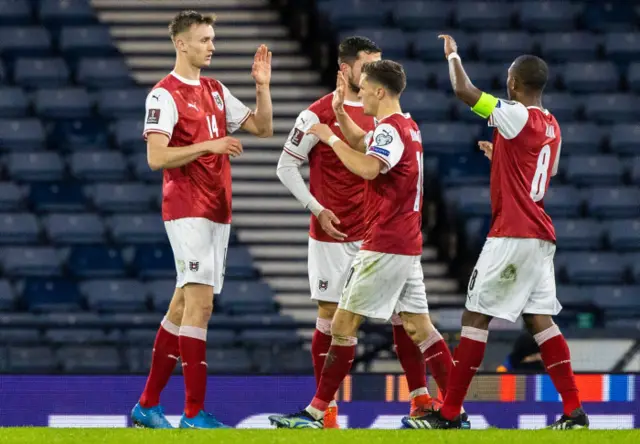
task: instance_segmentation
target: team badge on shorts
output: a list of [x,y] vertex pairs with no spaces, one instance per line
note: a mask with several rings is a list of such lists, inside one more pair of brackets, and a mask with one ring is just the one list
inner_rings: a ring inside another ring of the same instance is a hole
[[510,264],[505,267],[505,269],[501,272],[500,276],[500,280],[503,281],[515,281],[517,277],[517,270],[515,265],[514,264]]
[[220,96],[218,92],[212,92],[212,95],[215,103],[218,109],[221,111],[223,110],[224,106],[222,99]]
[[197,272],[199,269],[199,262],[197,261],[189,261],[189,270],[193,272]]
[[318,282],[318,287],[320,291],[326,291],[328,288],[328,281],[326,280],[321,280],[321,278]]
[[178,261],[177,259],[177,266],[178,270],[180,273],[184,273],[186,266],[185,268],[185,264],[184,260],[179,259]]

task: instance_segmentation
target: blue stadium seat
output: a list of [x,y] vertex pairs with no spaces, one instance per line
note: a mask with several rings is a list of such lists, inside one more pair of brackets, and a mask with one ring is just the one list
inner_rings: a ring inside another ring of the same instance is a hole
[[400,60],[397,62],[402,63],[406,75],[407,87],[413,89],[425,88],[428,84],[431,74],[428,66],[423,62],[415,60]]
[[578,32],[567,32],[565,33],[548,33],[544,34],[540,42],[541,51],[543,56],[550,62],[576,62],[591,61],[597,58],[598,45],[599,41],[598,37],[592,33]]
[[54,184],[40,183],[31,185],[29,192],[29,200],[37,211],[42,211],[47,212],[51,211],[70,212],[80,212],[86,209],[86,198],[80,185],[71,182],[69,183],[52,183]]
[[292,329],[296,328],[296,322],[294,318],[286,315],[282,315],[279,313],[259,313],[257,314],[247,314],[235,316],[230,318],[235,325],[245,328],[254,328],[257,326],[268,328],[285,328]]
[[483,216],[487,216],[491,214],[490,197],[490,191],[488,186],[468,186],[464,187],[451,188],[445,192],[445,199],[456,208],[459,213],[466,217]]
[[26,345],[30,346],[42,344],[42,339],[40,331],[31,329],[4,329],[0,329],[0,345],[18,346],[22,346]]
[[639,316],[640,312],[640,286],[618,286],[614,287],[598,286],[593,288],[594,293],[599,296],[595,299],[595,304],[605,311],[607,317],[613,318]]
[[[576,96],[566,93],[550,93],[543,96],[543,104],[556,118],[560,122],[566,121],[570,122],[574,120],[578,114],[581,105]],[[564,125],[561,124],[563,132],[563,150],[564,148]]]
[[[493,66],[485,63],[475,62],[466,62],[464,66],[466,72],[473,83],[477,87],[484,90],[491,90],[497,75],[496,68]],[[436,80],[436,87],[441,90],[447,91],[451,91],[451,86],[448,67],[446,63],[438,63],[434,64],[430,64],[428,68],[431,68]]]
[[337,28],[342,29],[363,26],[376,26],[385,24],[387,17],[386,11],[389,9],[384,7],[384,4],[377,0],[344,0],[342,1],[333,3],[329,14],[331,21]]
[[129,88],[127,89],[109,89],[103,90],[99,93],[97,103],[99,112],[101,116],[112,119],[119,118],[126,118],[137,119],[144,111],[144,105],[147,93],[143,88]]
[[[147,292],[150,296],[154,309],[159,312],[165,312],[171,300],[176,288],[176,279],[160,279],[158,280],[154,280],[147,283]],[[214,300],[214,306],[217,305],[217,300]]]
[[571,186],[557,186],[553,185],[548,188],[543,200],[545,209],[552,218],[566,217],[567,218],[579,216],[582,208],[583,200],[579,191],[575,188]]
[[134,82],[130,76],[128,67],[123,59],[119,57],[103,58],[92,57],[80,59],[76,74],[76,80],[81,84],[91,88],[118,88],[131,86]]
[[44,129],[40,121],[32,118],[26,119],[0,119],[0,149],[6,150],[35,151],[40,150],[45,148],[46,141],[46,137]]
[[603,226],[598,222],[591,219],[556,219],[553,221],[556,234],[558,248],[562,250],[596,250],[602,248],[603,232]]
[[30,278],[20,284],[22,299],[24,300],[29,311],[40,312],[58,312],[65,313],[79,311],[81,307],[82,300],[75,283],[70,280],[59,278],[48,279],[40,278]]
[[128,177],[126,161],[124,157],[120,152],[112,151],[92,151],[90,152],[79,152],[73,153],[70,157],[70,169],[73,176],[79,180],[96,181],[111,180],[115,181],[120,180],[124,180]]
[[467,185],[478,184],[487,184],[489,180],[490,168],[490,161],[480,152],[466,154],[444,154],[438,156],[438,165],[437,170],[445,186]]
[[134,173],[136,178],[139,180],[147,182],[162,183],[162,171],[155,171],[150,168],[148,164],[147,154],[143,152],[141,153],[132,154],[129,158],[129,162],[130,166]]
[[637,60],[640,58],[640,34],[637,32],[617,32],[607,34],[604,41],[605,53],[608,60],[625,63]]
[[45,326],[42,321],[42,317],[40,315],[29,312],[23,312],[1,313],[0,311],[0,322],[3,326],[3,328],[26,328],[37,329]]
[[142,136],[143,130],[143,119],[126,119],[116,121],[113,130],[116,143],[120,149],[130,152],[144,152],[146,147]]
[[632,160],[632,163],[630,169],[630,176],[631,182],[637,185],[640,185],[640,157],[637,157]]
[[145,346],[152,347],[157,333],[157,329],[128,329],[123,332],[123,340],[127,343],[132,346]]
[[307,351],[297,348],[295,349],[278,349],[274,350],[262,349],[255,349],[252,354],[255,364],[258,368],[260,373],[281,374],[303,374],[313,372],[313,366]]
[[583,186],[594,185],[615,185],[621,183],[623,174],[623,166],[618,157],[609,155],[592,155],[582,156],[574,155],[565,160],[566,164],[566,177],[572,183]]
[[99,328],[108,327],[102,316],[97,313],[83,312],[54,312],[40,315],[39,320],[42,328]]
[[23,201],[24,195],[22,190],[16,183],[12,182],[0,182],[0,211],[3,212],[22,209],[23,207]]
[[[393,18],[396,25],[407,30],[437,29],[450,20],[453,8],[453,4],[443,1],[404,1],[400,4],[396,5],[392,12]],[[386,42],[383,40],[374,40],[384,46],[383,50],[386,58]]]
[[585,308],[590,306],[594,303],[592,291],[587,290],[591,287],[584,287],[572,285],[558,285],[556,292],[558,299],[564,308]]
[[40,0],[38,14],[41,21],[47,25],[60,26],[65,25],[88,24],[96,22],[95,15],[90,3],[84,0]]
[[119,354],[116,348],[106,347],[98,347],[92,346],[88,347],[74,346],[60,348],[56,353],[56,357],[62,369],[66,373],[97,373],[101,374],[118,372],[122,367]]
[[624,282],[625,272],[625,264],[621,256],[615,253],[589,253],[582,252],[578,253],[572,253],[558,254],[556,262],[562,264],[566,272],[569,282],[577,284],[618,284]]
[[267,329],[257,329],[252,329],[243,330],[239,336],[240,341],[246,346],[252,348],[273,348],[277,347],[282,348],[292,348],[300,345],[302,339],[294,332],[296,331]]
[[448,120],[450,116],[451,100],[447,95],[442,92],[416,89],[418,90],[405,90],[401,97],[401,104],[403,112],[407,112],[411,114],[412,118],[417,121],[435,121]]
[[88,93],[84,88],[75,88],[63,88],[39,90],[35,95],[35,110],[40,117],[50,119],[68,119],[81,118],[87,115],[91,114],[92,103]]
[[124,244],[155,243],[163,243],[167,241],[167,237],[162,219],[159,214],[151,213],[153,214],[120,214],[112,216],[108,223],[112,237],[116,242]]
[[15,62],[14,79],[15,83],[24,87],[31,88],[51,88],[65,86],[68,84],[70,75],[69,69],[63,59],[51,57],[47,58],[20,58]]
[[217,305],[222,311],[233,314],[256,314],[269,313],[275,310],[275,304],[273,292],[267,284],[261,281],[239,281],[227,280],[224,285],[222,293],[217,299]]
[[522,27],[530,31],[557,31],[566,29],[570,30],[574,28],[574,21],[576,14],[576,9],[574,5],[568,2],[555,2],[551,1],[539,2],[529,1],[519,5],[519,19]]
[[458,46],[458,53],[463,57],[469,54],[470,48],[473,42],[469,35],[459,30],[444,30],[440,31],[430,30],[428,31],[421,31],[414,34],[412,38],[413,42],[413,51],[417,58],[427,61],[435,61],[442,62],[443,56],[443,45],[442,40],[438,39],[438,34],[448,34],[454,36]]
[[[594,154],[599,152],[602,144],[604,135],[601,127],[591,123],[569,123],[561,126],[562,134],[562,153],[560,163],[563,163],[562,155],[567,154]],[[551,113],[555,112],[550,107]]]
[[211,330],[211,329],[207,331],[207,344],[215,344],[215,348],[232,348],[237,345],[238,341],[238,336],[234,330],[228,329],[219,329]]
[[9,281],[4,279],[0,280],[0,311],[12,311],[15,309],[16,299],[16,295]]
[[55,121],[51,134],[51,141],[60,150],[66,151],[83,150],[101,150],[109,148],[108,134],[103,121],[99,119],[74,119],[74,120]]
[[640,112],[637,106],[637,99],[632,95],[620,93],[616,94],[600,94],[590,95],[586,102],[585,113],[588,120],[603,123],[614,123],[635,122],[640,120]]
[[7,157],[7,169],[10,177],[15,180],[20,181],[54,181],[61,180],[64,176],[64,165],[62,159],[57,153],[49,151],[43,151],[41,152],[17,153],[10,153]]
[[113,55],[116,51],[112,41],[108,26],[94,25],[92,26],[78,26],[66,27],[61,30],[60,37],[60,51],[67,56],[73,57],[90,56],[104,56]]
[[80,284],[80,291],[86,298],[89,308],[94,311],[119,313],[124,312],[143,312],[147,311],[147,291],[145,285],[136,280],[130,279],[122,280],[98,280],[86,281]]
[[59,252],[50,247],[13,247],[8,248],[3,251],[4,256],[1,260],[6,275],[16,277],[34,276],[47,277],[60,275],[62,271],[62,261]]
[[5,244],[14,244],[33,243],[37,241],[39,236],[40,230],[37,218],[33,215],[28,213],[0,213],[0,243]]
[[227,252],[225,273],[225,277],[232,279],[251,279],[257,277],[257,271],[253,266],[253,262],[252,257],[247,248],[243,247],[230,247]]
[[44,56],[49,55],[52,51],[52,39],[50,33],[44,28],[40,26],[4,26],[0,28],[0,52],[6,57],[13,58],[27,54],[33,57]]
[[30,24],[33,20],[31,5],[30,0],[0,0],[0,25],[10,25],[10,26]]
[[420,125],[420,130],[424,139],[430,141],[424,145],[425,153],[443,153],[462,152],[467,153],[471,152],[476,144],[476,138],[478,134],[478,127],[464,124],[454,123],[447,123],[437,124],[430,123]]
[[572,62],[567,64],[564,70],[564,82],[567,89],[572,92],[584,93],[613,92],[617,90],[619,82],[619,75],[615,66],[610,62],[594,62],[586,63]]
[[636,187],[613,187],[611,188],[595,188],[587,189],[586,192],[589,197],[588,204],[589,214],[598,217],[606,218],[610,219],[615,218],[631,218],[640,216],[640,190]]
[[176,274],[175,264],[173,254],[169,246],[165,244],[161,246],[140,246],[136,248],[132,263],[139,277],[144,278],[174,278]]
[[11,347],[8,353],[9,361],[8,372],[19,374],[30,373],[49,373],[54,372],[57,368],[57,364],[52,350],[47,347]]
[[511,61],[522,54],[531,52],[534,44],[534,42],[529,33],[509,31],[501,31],[497,32],[487,32],[479,34],[478,47],[478,53],[481,60],[486,61]]
[[608,241],[612,248],[619,251],[628,250],[640,250],[640,221],[636,219],[625,219],[621,220],[615,220],[608,223]]
[[233,349],[207,349],[207,356],[208,372],[216,374],[233,373],[250,373],[252,370],[252,363],[247,350],[240,348]]
[[[152,347],[147,346],[143,347],[136,346],[128,348],[125,352],[125,363],[127,366],[129,371],[133,373],[148,374],[151,365],[152,357]],[[181,366],[175,366],[181,370]],[[136,344],[137,345],[141,345],[144,343]],[[155,335],[154,331],[153,335]]]
[[383,41],[384,43],[383,53],[385,58],[396,59],[400,59],[406,56],[409,48],[409,44],[405,35],[400,29],[384,28],[370,28],[360,28],[350,31],[340,33],[340,40],[352,35],[365,36],[381,45]]
[[637,124],[618,124],[613,126],[611,131],[610,142],[611,147],[614,152],[625,155],[640,155],[640,125],[636,123]]
[[640,93],[640,62],[634,62],[636,63],[631,63],[628,69],[627,76],[627,81],[631,89],[636,93]]
[[46,341],[51,344],[56,346],[65,345],[92,345],[109,343],[114,344],[120,336],[117,331],[106,334],[104,330],[95,328],[96,329],[50,329],[45,332],[44,336]]
[[633,20],[629,19],[634,16],[634,3],[623,1],[603,1],[601,2],[587,2],[583,17],[583,21],[587,28],[593,31],[625,31],[633,29]]
[[69,255],[67,265],[70,272],[73,276],[84,278],[104,278],[119,277],[125,275],[125,264],[121,252],[117,249],[104,246],[83,246],[74,246]]
[[122,211],[141,211],[147,209],[150,205],[150,198],[147,189],[144,185],[136,183],[127,183],[117,184],[99,183],[87,190],[91,195],[94,205],[101,210],[117,212]]
[[24,117],[28,114],[29,100],[20,87],[10,87],[4,86],[0,88],[0,118],[19,118]]
[[486,239],[486,237],[490,229],[491,217],[474,217],[466,220],[464,231],[466,237],[465,241],[472,251],[480,251]]
[[640,284],[640,254],[634,254],[632,255],[626,255],[627,263],[633,277],[634,283]]
[[46,232],[49,239],[56,244],[103,243],[105,238],[105,230],[102,220],[98,215],[90,213],[64,213],[62,214],[53,214],[46,216],[43,220]]
[[498,30],[509,28],[512,17],[512,8],[506,7],[496,7],[495,3],[491,1],[467,1],[457,3],[455,11],[455,15],[458,26],[464,30],[482,31],[491,29]]

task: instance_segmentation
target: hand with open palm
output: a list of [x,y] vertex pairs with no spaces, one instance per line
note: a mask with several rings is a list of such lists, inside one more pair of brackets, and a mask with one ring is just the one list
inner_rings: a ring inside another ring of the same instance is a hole
[[272,52],[268,50],[267,45],[261,45],[256,52],[252,68],[252,76],[258,86],[264,86],[269,85],[271,78],[271,70]]

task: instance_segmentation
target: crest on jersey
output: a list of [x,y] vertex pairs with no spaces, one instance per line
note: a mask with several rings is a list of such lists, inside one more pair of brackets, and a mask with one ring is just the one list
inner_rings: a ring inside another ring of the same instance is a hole
[[501,273],[500,276],[500,280],[503,281],[507,281],[512,282],[516,280],[517,276],[517,269],[515,265],[513,264],[508,264]]
[[212,91],[212,95],[215,103],[217,107],[220,111],[222,111],[224,107],[224,104],[222,99],[217,91],[213,92]]
[[197,261],[189,261],[189,270],[193,272],[197,272],[199,269],[199,262]]
[[160,109],[149,109],[146,121],[147,124],[158,124],[159,122],[160,115],[161,111]]
[[318,284],[318,288],[319,290],[324,292],[325,291],[328,289],[328,280],[325,280],[319,279]]
[[393,140],[393,138],[388,130],[381,130],[381,132],[375,136],[375,144],[378,146],[384,146],[390,144]]

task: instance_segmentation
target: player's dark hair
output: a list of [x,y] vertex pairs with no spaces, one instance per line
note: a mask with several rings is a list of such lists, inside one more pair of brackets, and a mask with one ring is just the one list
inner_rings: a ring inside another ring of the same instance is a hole
[[404,90],[406,86],[406,76],[402,65],[391,60],[381,60],[368,63],[363,66],[362,72],[366,74],[368,79],[378,83],[395,96],[399,96]]
[[360,52],[364,52],[368,54],[375,54],[383,52],[372,40],[366,37],[358,36],[352,36],[344,39],[340,44],[338,50],[338,63],[342,63],[353,64],[357,59]]
[[532,55],[523,55],[516,58],[513,64],[513,74],[521,85],[522,84],[528,92],[541,93],[544,89],[548,80],[548,67],[545,61],[539,57]]
[[216,20],[216,15],[205,15],[193,10],[185,10],[180,12],[173,18],[168,27],[171,38],[175,38],[177,35],[190,29],[194,25],[199,25],[203,24],[213,26]]

